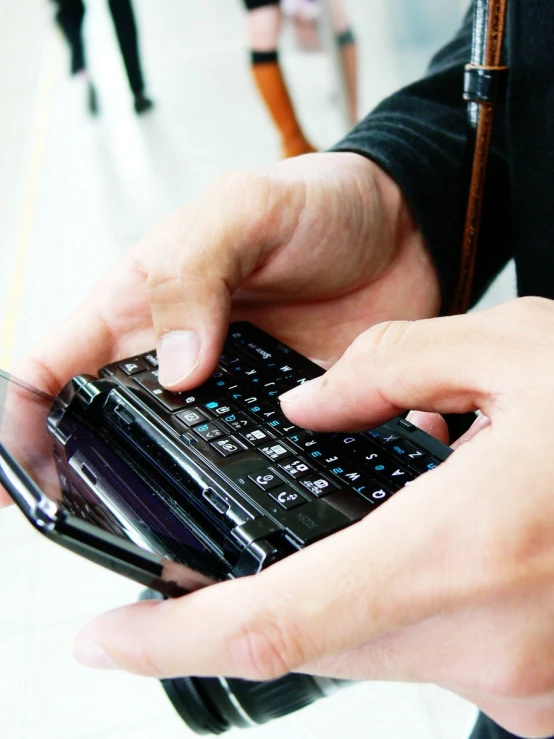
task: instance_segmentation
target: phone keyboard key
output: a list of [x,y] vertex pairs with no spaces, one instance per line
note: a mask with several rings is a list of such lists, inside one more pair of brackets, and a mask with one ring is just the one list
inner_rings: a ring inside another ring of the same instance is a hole
[[145,371],[149,369],[149,365],[145,360],[140,357],[135,358],[127,360],[123,362],[118,365],[127,376],[132,376]]
[[173,411],[178,411],[196,402],[197,398],[197,394],[177,393],[173,393],[166,390],[159,384],[157,376],[157,371],[151,371],[145,374],[140,374],[132,378],[148,392],[151,397],[160,403],[166,410]]
[[296,458],[278,465],[281,469],[294,479],[300,479],[314,473],[315,471],[315,467],[309,465],[300,458]]
[[428,456],[423,459],[413,461],[413,467],[421,473],[429,471],[437,467],[440,463],[440,461],[434,457]]
[[228,457],[242,452],[245,448],[233,439],[228,437],[225,437],[210,443],[210,446],[216,450],[222,457]]
[[376,505],[380,505],[392,496],[393,492],[386,485],[379,485],[374,482],[364,487],[364,490],[359,490],[361,495]]
[[208,421],[208,415],[198,408],[191,408],[186,411],[175,414],[177,418],[188,427],[190,428],[204,421]]
[[272,461],[279,461],[287,457],[292,456],[291,450],[284,445],[280,443],[275,443],[271,445],[266,445],[258,447],[259,451],[263,453],[266,457]]
[[257,428],[252,429],[252,430],[244,432],[241,436],[245,440],[254,446],[258,446],[264,443],[270,442],[274,439],[273,435],[264,430]]
[[280,506],[286,510],[289,510],[295,508],[308,502],[300,493],[293,489],[288,487],[280,487],[269,492],[269,497],[276,501]]
[[193,427],[193,431],[197,434],[205,441],[210,441],[217,438],[224,436],[225,432],[215,423],[211,422],[205,422]]
[[405,440],[397,440],[391,447],[392,453],[402,459],[409,465],[413,460],[422,458],[427,455],[425,453],[413,444]]
[[244,413],[238,411],[225,414],[219,416],[220,420],[228,426],[234,431],[242,431],[255,425],[255,421],[249,417]]
[[311,475],[300,480],[300,484],[316,497],[321,497],[337,490],[338,490],[338,487],[324,476],[315,474],[317,475]]
[[253,481],[260,489],[265,490],[280,486],[284,483],[283,479],[270,469],[266,468],[253,474],[248,475],[249,479]]

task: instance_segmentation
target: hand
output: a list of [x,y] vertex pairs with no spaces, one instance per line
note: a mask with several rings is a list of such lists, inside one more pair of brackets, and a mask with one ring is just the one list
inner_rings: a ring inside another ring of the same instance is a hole
[[114,666],[150,676],[230,674],[253,679],[270,679],[288,671],[310,672],[349,678],[435,682],[471,700],[509,731],[531,738],[554,733],[554,484],[552,367],[554,362],[554,302],[526,298],[477,315],[378,325],[359,337],[327,374],[283,396],[283,408],[293,422],[319,430],[360,429],[387,419],[405,407],[442,412],[463,412],[478,408],[490,418],[490,424],[436,469],[422,476],[361,522],[303,550],[253,577],[215,585],[172,602],[138,604],[106,614],[85,629],[76,648],[82,660],[101,666]]
[[221,178],[198,200],[180,209],[128,252],[65,323],[42,342],[14,373],[54,396],[75,373],[95,373],[102,365],[158,346],[161,382],[174,389],[188,389],[205,380],[216,363],[230,318],[251,320],[310,357],[328,365],[338,358],[358,333],[382,319],[434,316],[439,310],[440,297],[436,273],[402,195],[394,182],[373,163],[357,154],[324,154],[297,157],[265,170],[235,173]]

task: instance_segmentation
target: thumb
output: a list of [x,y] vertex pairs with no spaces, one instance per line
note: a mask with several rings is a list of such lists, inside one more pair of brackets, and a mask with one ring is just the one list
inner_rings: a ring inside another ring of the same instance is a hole
[[[254,576],[218,583],[173,600],[142,602],[104,614],[86,626],[77,637],[75,653],[80,662],[92,667],[124,669],[139,674],[163,677],[182,675],[227,675],[259,680],[270,680],[323,657],[351,649],[385,633],[423,619],[459,595],[448,586],[440,569],[444,560],[436,554],[443,550],[444,542],[457,546],[447,522],[453,511],[436,505],[437,497],[443,498],[445,486],[460,472],[447,464],[427,476],[426,486],[420,486],[418,495],[405,495],[399,505],[394,499],[364,520],[303,549]],[[425,526],[414,525],[424,510],[436,512],[432,517],[425,513]],[[462,577],[455,583],[460,593],[466,587]],[[458,531],[459,515],[453,516]]]
[[495,399],[501,390],[502,372],[495,372],[493,388],[490,367],[509,367],[501,361],[509,355],[509,332],[499,333],[505,314],[494,309],[479,314],[422,320],[414,322],[390,322],[377,325],[359,336],[335,365],[324,375],[282,395],[280,399],[285,413],[294,424],[320,431],[357,430],[389,419],[406,408],[443,413],[462,413],[479,408],[489,416],[493,413]]
[[148,294],[157,343],[161,383],[172,390],[183,390],[203,382],[217,362],[229,322],[232,295],[254,270],[260,267],[273,251],[292,237],[304,203],[304,188],[292,187],[269,173],[249,171],[223,176],[196,201],[179,210],[144,238],[138,247],[140,259],[148,274]]

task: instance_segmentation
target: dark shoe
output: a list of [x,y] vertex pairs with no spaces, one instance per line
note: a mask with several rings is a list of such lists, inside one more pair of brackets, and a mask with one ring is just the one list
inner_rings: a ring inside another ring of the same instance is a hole
[[135,112],[139,115],[146,113],[154,107],[154,102],[141,93],[135,96],[134,102],[134,106]]
[[99,112],[98,98],[95,86],[89,80],[87,88],[87,102],[89,113],[93,116],[98,116]]

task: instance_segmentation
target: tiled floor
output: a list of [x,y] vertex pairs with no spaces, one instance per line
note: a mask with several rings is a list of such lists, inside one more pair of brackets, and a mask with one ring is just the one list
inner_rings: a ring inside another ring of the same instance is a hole
[[[104,1],[90,0],[87,33],[92,71],[99,88],[101,116],[95,121],[85,115],[83,89],[66,75],[67,59],[58,34],[51,28],[49,3],[42,0],[0,0],[0,96],[3,106],[0,122],[0,365],[5,367],[74,307],[109,264],[155,220],[194,195],[222,170],[270,162],[278,157],[276,141],[265,114],[253,92],[246,68],[244,24],[239,0],[136,0],[150,90],[158,103],[154,114],[139,120],[133,114]],[[91,672],[76,665],[71,657],[71,639],[80,625],[101,611],[135,599],[136,586],[51,545],[35,534],[14,509],[0,515],[0,577],[3,587],[0,603],[0,735],[9,739],[169,739],[190,735],[171,709],[156,682],[120,674]],[[429,686],[359,684],[298,714],[249,732],[250,737],[368,737],[375,739],[464,739],[475,714],[472,707],[448,693]],[[366,109],[403,82],[417,75],[431,50],[456,26],[463,3],[444,3],[439,0],[349,0],[362,55],[362,107]],[[322,147],[332,144],[343,132],[329,61],[321,54],[301,55],[287,35],[284,56],[301,116],[311,137]],[[513,277],[509,272],[491,300],[510,294]]]

